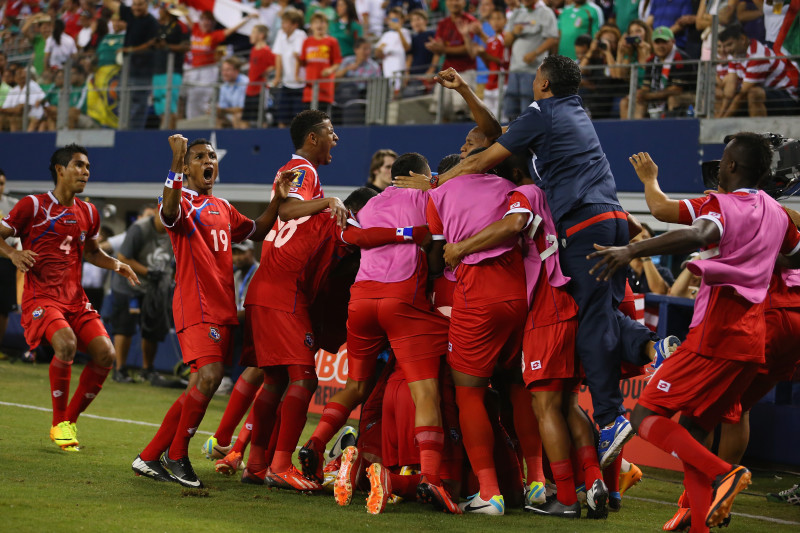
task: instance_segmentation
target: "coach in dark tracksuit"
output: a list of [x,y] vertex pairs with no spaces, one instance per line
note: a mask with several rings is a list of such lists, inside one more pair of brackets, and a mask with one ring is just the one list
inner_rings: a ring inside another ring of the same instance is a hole
[[578,89],[581,78],[580,70],[575,62],[562,56],[549,56],[538,70],[534,84],[534,99],[527,111],[509,125],[508,131],[486,150],[469,158],[439,177],[439,184],[455,176],[481,172],[494,166],[512,154],[527,151],[531,153],[531,174],[545,193],[559,233],[561,266],[564,274],[572,278],[569,289],[579,308],[576,348],[584,368],[593,403],[595,421],[601,427],[600,462],[604,466],[614,459],[622,444],[632,436],[632,429],[623,416],[622,396],[619,387],[621,359],[640,365],[650,363],[643,349],[645,343],[659,340],[648,328],[623,315],[617,308],[625,294],[625,274],[621,271],[609,282],[599,282],[588,273],[593,263],[586,258],[594,249],[594,243],[608,246],[628,244],[629,238],[627,218],[617,199],[614,178],[591,121],[583,109]]

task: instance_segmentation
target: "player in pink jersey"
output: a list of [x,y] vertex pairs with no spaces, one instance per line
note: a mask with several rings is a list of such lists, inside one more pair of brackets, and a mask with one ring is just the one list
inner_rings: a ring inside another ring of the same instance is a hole
[[[772,158],[769,145],[761,135],[740,132],[727,144],[720,164],[718,193],[713,193],[703,205],[692,227],[671,231],[661,236],[621,247],[594,246],[599,250],[588,257],[601,259],[589,272],[598,274],[598,279],[606,279],[634,257],[686,252],[718,243],[718,252],[711,257],[691,262],[689,268],[703,279],[687,339],[677,351],[662,364],[643,392],[630,420],[641,437],[682,460],[685,474],[684,483],[693,512],[692,531],[707,531],[727,519],[734,497],[750,483],[750,474],[746,468],[728,463],[715,456],[701,444],[753,379],[763,361],[766,329],[764,309],[772,268],[779,253],[783,253],[788,266],[795,268],[800,264],[800,234],[782,207],[764,193],[751,189],[769,170]],[[678,424],[669,418],[679,411],[683,414]]]
[[188,443],[202,420],[209,402],[223,377],[223,366],[231,357],[232,328],[238,323],[234,296],[232,254],[232,244],[249,239],[262,240],[277,219],[278,207],[288,193],[291,173],[277,177],[273,199],[265,212],[255,220],[245,217],[224,199],[213,196],[212,191],[218,172],[217,154],[205,139],[198,139],[187,145],[187,139],[178,133],[168,138],[173,154],[172,166],[165,184],[159,214],[170,235],[176,260],[176,286],[173,304],[173,315],[184,362],[191,366],[192,372],[186,392],[172,405],[154,438],[134,461],[132,467],[135,473],[159,481],[175,481],[186,487],[199,488],[204,485],[196,476],[188,457]]
[[[50,376],[53,416],[50,438],[65,451],[78,451],[76,420],[100,391],[114,360],[114,350],[99,314],[93,309],[81,286],[82,259],[102,268],[118,272],[134,284],[138,284],[138,278],[128,266],[106,255],[98,246],[99,214],[96,207],[77,198],[84,190],[90,175],[88,153],[85,148],[72,144],[58,150],[52,155],[49,169],[56,187],[52,192],[24,197],[1,222],[0,229],[0,249],[25,275],[22,306],[22,324],[29,347],[34,350],[43,339],[52,346],[55,353],[50,365]],[[92,359],[83,370],[78,387],[68,405],[71,371],[76,349],[87,352]],[[22,238],[23,250],[19,251],[9,246],[4,240],[12,235]]]

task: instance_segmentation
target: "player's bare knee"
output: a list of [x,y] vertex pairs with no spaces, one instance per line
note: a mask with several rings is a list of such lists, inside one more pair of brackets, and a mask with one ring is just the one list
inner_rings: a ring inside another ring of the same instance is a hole
[[220,363],[213,363],[200,368],[197,373],[197,381],[196,386],[200,392],[207,396],[212,395],[218,388],[224,375],[224,366]]
[[102,337],[102,342],[91,341],[90,346],[90,354],[94,363],[102,367],[110,367],[114,362],[116,355],[115,349],[110,340],[106,337]]
[[318,385],[318,381],[316,377],[312,378],[307,378],[297,381],[292,382],[292,385],[296,385],[304,388],[312,392],[316,390]]
[[51,343],[54,350],[54,355],[59,359],[66,362],[73,362],[77,348],[77,340],[73,332],[66,328],[58,332],[52,338]]
[[638,434],[639,428],[643,420],[649,416],[653,413],[647,409],[637,404],[631,414],[630,418],[630,422],[634,429]]

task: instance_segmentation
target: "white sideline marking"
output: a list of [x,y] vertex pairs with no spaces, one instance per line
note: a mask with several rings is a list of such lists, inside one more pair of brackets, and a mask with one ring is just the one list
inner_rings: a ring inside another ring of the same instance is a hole
[[[793,525],[800,526],[800,522],[792,521],[769,517],[735,512],[731,512],[731,515],[770,522],[783,525]],[[677,504],[673,502],[667,502],[653,499],[629,496],[623,499],[627,499],[645,502],[665,505],[677,507]]]

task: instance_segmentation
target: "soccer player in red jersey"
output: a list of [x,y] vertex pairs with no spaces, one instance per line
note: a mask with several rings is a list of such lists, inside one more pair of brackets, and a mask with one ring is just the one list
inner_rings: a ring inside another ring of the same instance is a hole
[[194,472],[188,457],[188,443],[202,420],[209,402],[223,377],[225,363],[232,354],[232,328],[238,323],[233,284],[232,243],[249,239],[262,240],[277,219],[278,207],[288,193],[290,174],[279,175],[276,180],[273,199],[264,213],[254,221],[245,217],[224,199],[213,196],[212,190],[218,174],[217,154],[206,139],[198,139],[187,145],[187,139],[179,133],[168,138],[174,156],[164,189],[159,214],[170,235],[176,260],[176,286],[173,303],[173,315],[184,362],[192,367],[192,372],[187,389],[170,408],[154,438],[133,462],[132,467],[135,473],[160,481],[175,481],[186,487],[197,488],[204,486]]
[[[729,408],[736,404],[763,362],[766,328],[763,312],[772,268],[779,253],[783,253],[788,266],[795,268],[800,264],[800,233],[782,207],[762,192],[751,189],[769,170],[772,158],[769,145],[761,135],[739,132],[726,146],[719,169],[719,193],[711,194],[692,226],[622,247],[594,246],[599,250],[588,257],[600,259],[590,271],[602,281],[636,257],[668,253],[683,253],[718,243],[718,253],[709,259],[694,261],[689,267],[703,278],[695,307],[695,314],[686,340],[674,354],[663,362],[643,392],[630,419],[640,436],[663,450],[680,458],[684,466],[684,483],[692,510],[692,531],[707,531],[727,519],[735,496],[749,484],[751,475],[746,468],[728,463],[715,456],[701,444]],[[683,414],[678,424],[669,418],[679,411]]]
[[[77,198],[84,190],[90,175],[90,166],[87,149],[71,144],[55,151],[51,158],[49,169],[55,185],[54,190],[48,193],[28,196],[19,201],[0,224],[0,249],[25,275],[21,314],[27,343],[32,351],[44,340],[52,346],[55,352],[49,369],[53,412],[50,438],[64,451],[78,451],[76,421],[100,391],[114,360],[114,350],[99,315],[92,307],[81,286],[82,258],[101,268],[118,272],[134,284],[138,284],[138,279],[129,266],[106,255],[97,245],[100,218],[96,207]],[[81,375],[79,385],[68,405],[72,363],[77,349],[87,352],[91,358]],[[13,235],[22,238],[23,250],[15,250],[4,241]]]

